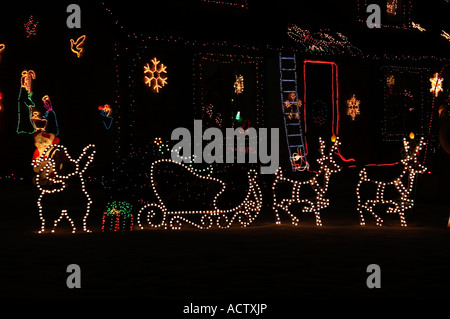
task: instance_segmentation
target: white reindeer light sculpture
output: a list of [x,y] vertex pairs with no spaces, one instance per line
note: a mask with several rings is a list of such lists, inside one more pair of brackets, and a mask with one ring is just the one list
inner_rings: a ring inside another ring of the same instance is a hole
[[[314,212],[317,226],[322,226],[321,216],[320,215],[321,211],[329,206],[329,200],[326,196],[331,175],[338,172],[342,169],[334,160],[334,154],[340,144],[338,137],[331,147],[328,154],[325,154],[325,142],[319,137],[320,145],[320,149],[321,157],[318,161],[320,168],[313,178],[305,181],[297,181],[289,179],[283,176],[282,170],[279,168],[276,173],[276,177],[272,187],[273,195],[273,208],[275,212],[276,220],[276,224],[281,224],[279,212],[280,209],[285,211],[290,216],[292,223],[297,226],[299,222],[298,218],[290,212],[290,206],[293,204],[305,204],[302,211],[303,213]],[[278,184],[282,183],[285,182],[292,184],[292,190],[289,198],[284,198],[278,201],[276,195]],[[301,188],[310,188],[315,196],[311,198],[300,198]],[[323,175],[323,184],[321,185],[319,181]]]
[[[374,209],[375,205],[389,205],[385,213],[398,213],[400,218],[401,226],[407,226],[405,215],[405,211],[414,207],[414,200],[411,196],[416,176],[425,172],[427,169],[418,162],[418,155],[424,144],[424,140],[422,137],[413,151],[410,144],[404,137],[403,142],[405,151],[407,155],[401,162],[403,169],[400,175],[390,182],[379,181],[369,178],[364,167],[359,174],[359,181],[356,188],[357,200],[357,208],[360,218],[360,223],[363,227],[365,223],[363,212],[365,209],[373,216],[378,226],[382,226],[384,220],[375,214]],[[376,184],[376,193],[364,201],[361,199],[361,186],[366,183]],[[385,199],[385,192],[386,188],[394,188],[400,196],[396,198],[390,199]]]
[[[87,218],[90,212],[92,201],[86,189],[83,175],[93,160],[96,151],[94,145],[89,145],[84,148],[81,155],[78,159],[72,159],[68,153],[67,149],[61,145],[49,145],[42,153],[39,157],[32,161],[32,165],[36,173],[35,179],[35,183],[38,189],[41,193],[37,202],[41,224],[40,234],[46,231],[46,218],[53,222],[51,231],[54,232],[58,224],[62,219],[66,218],[71,225],[73,234],[76,230],[76,226],[82,226],[83,232],[90,232],[87,228]],[[66,200],[68,198],[61,197],[59,201],[61,205],[55,215],[55,212],[50,213],[47,208],[44,213],[44,205],[43,201],[48,197],[53,196],[51,200],[68,192],[68,180],[73,177],[79,178],[81,185],[81,192],[83,193],[75,202]],[[55,161],[52,155],[53,152],[63,152],[65,157],[72,166],[73,169],[67,173],[63,173],[59,170]],[[85,198],[85,203],[81,215],[72,215],[73,205],[80,205],[80,198]]]

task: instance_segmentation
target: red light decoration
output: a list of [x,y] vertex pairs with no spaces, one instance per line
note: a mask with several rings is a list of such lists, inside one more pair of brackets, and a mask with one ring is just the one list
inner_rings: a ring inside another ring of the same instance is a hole
[[[332,73],[331,79],[332,97],[332,128],[331,130],[332,136],[339,136],[339,120],[340,122],[339,113],[339,76],[338,65],[333,62],[313,60],[305,60],[303,66],[304,93],[303,105],[304,109],[304,126],[305,134],[307,133],[306,109],[307,105],[307,99],[306,92],[307,88],[306,75],[306,66],[308,63],[313,64],[321,64],[330,65]],[[306,152],[308,154],[308,150],[305,136]]]

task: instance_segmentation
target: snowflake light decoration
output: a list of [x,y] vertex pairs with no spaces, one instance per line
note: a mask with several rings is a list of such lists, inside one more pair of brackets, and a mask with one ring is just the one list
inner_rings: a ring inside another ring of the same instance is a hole
[[352,120],[354,121],[356,117],[356,116],[360,114],[360,108],[359,110],[360,102],[360,101],[356,99],[356,97],[354,93],[352,97],[352,98],[348,100],[347,101],[347,107],[348,105],[347,111],[347,115],[351,116]]
[[150,74],[144,77],[145,85],[149,86],[154,91],[159,94],[159,89],[163,87],[167,84],[167,77],[162,77],[163,73],[167,74],[167,66],[159,62],[156,57],[151,60],[152,66],[148,62],[144,67],[144,74]]
[[434,77],[432,78],[430,78],[431,86],[430,92],[434,93],[434,94],[436,98],[439,94],[439,92],[443,92],[443,87],[442,85],[444,78],[440,78],[438,73],[435,73]]

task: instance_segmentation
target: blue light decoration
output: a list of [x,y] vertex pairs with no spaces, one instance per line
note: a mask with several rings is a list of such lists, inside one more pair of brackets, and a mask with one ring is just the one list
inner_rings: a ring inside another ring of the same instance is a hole
[[47,123],[46,132],[50,133],[54,133],[56,137],[57,136],[59,135],[59,127],[57,119],[56,114],[53,109],[53,107],[50,99],[48,95],[45,95],[42,99],[46,111],[42,118],[43,119],[47,120]]
[[108,130],[111,128],[113,121],[113,117],[111,116],[112,112],[112,110],[109,104],[105,104],[104,106],[99,106],[98,109],[100,111],[100,115],[102,118],[103,123],[106,129]]

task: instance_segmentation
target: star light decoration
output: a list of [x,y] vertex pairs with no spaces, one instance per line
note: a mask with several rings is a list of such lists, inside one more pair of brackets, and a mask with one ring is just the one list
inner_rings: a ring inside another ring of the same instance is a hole
[[163,77],[162,74],[167,74],[167,66],[159,62],[156,57],[151,60],[151,66],[148,62],[144,67],[144,74],[148,74],[149,76],[146,75],[144,78],[145,84],[146,85],[151,88],[154,92],[159,93],[159,89],[164,87],[167,83],[167,76]]
[[356,99],[356,97],[354,93],[351,99],[347,100],[347,115],[349,115],[352,119],[354,121],[356,117],[356,116],[360,114],[360,108],[359,110],[360,102],[360,101]]
[[31,16],[28,18],[27,24],[26,22],[24,26],[27,34],[27,38],[29,38],[32,36],[36,36],[37,33],[36,28],[37,30],[38,21],[35,21],[33,15],[29,15]]
[[439,92],[443,92],[443,86],[442,86],[444,78],[439,77],[439,73],[435,73],[434,77],[430,78],[431,85],[430,92],[434,94],[436,98],[437,96],[438,98]]

